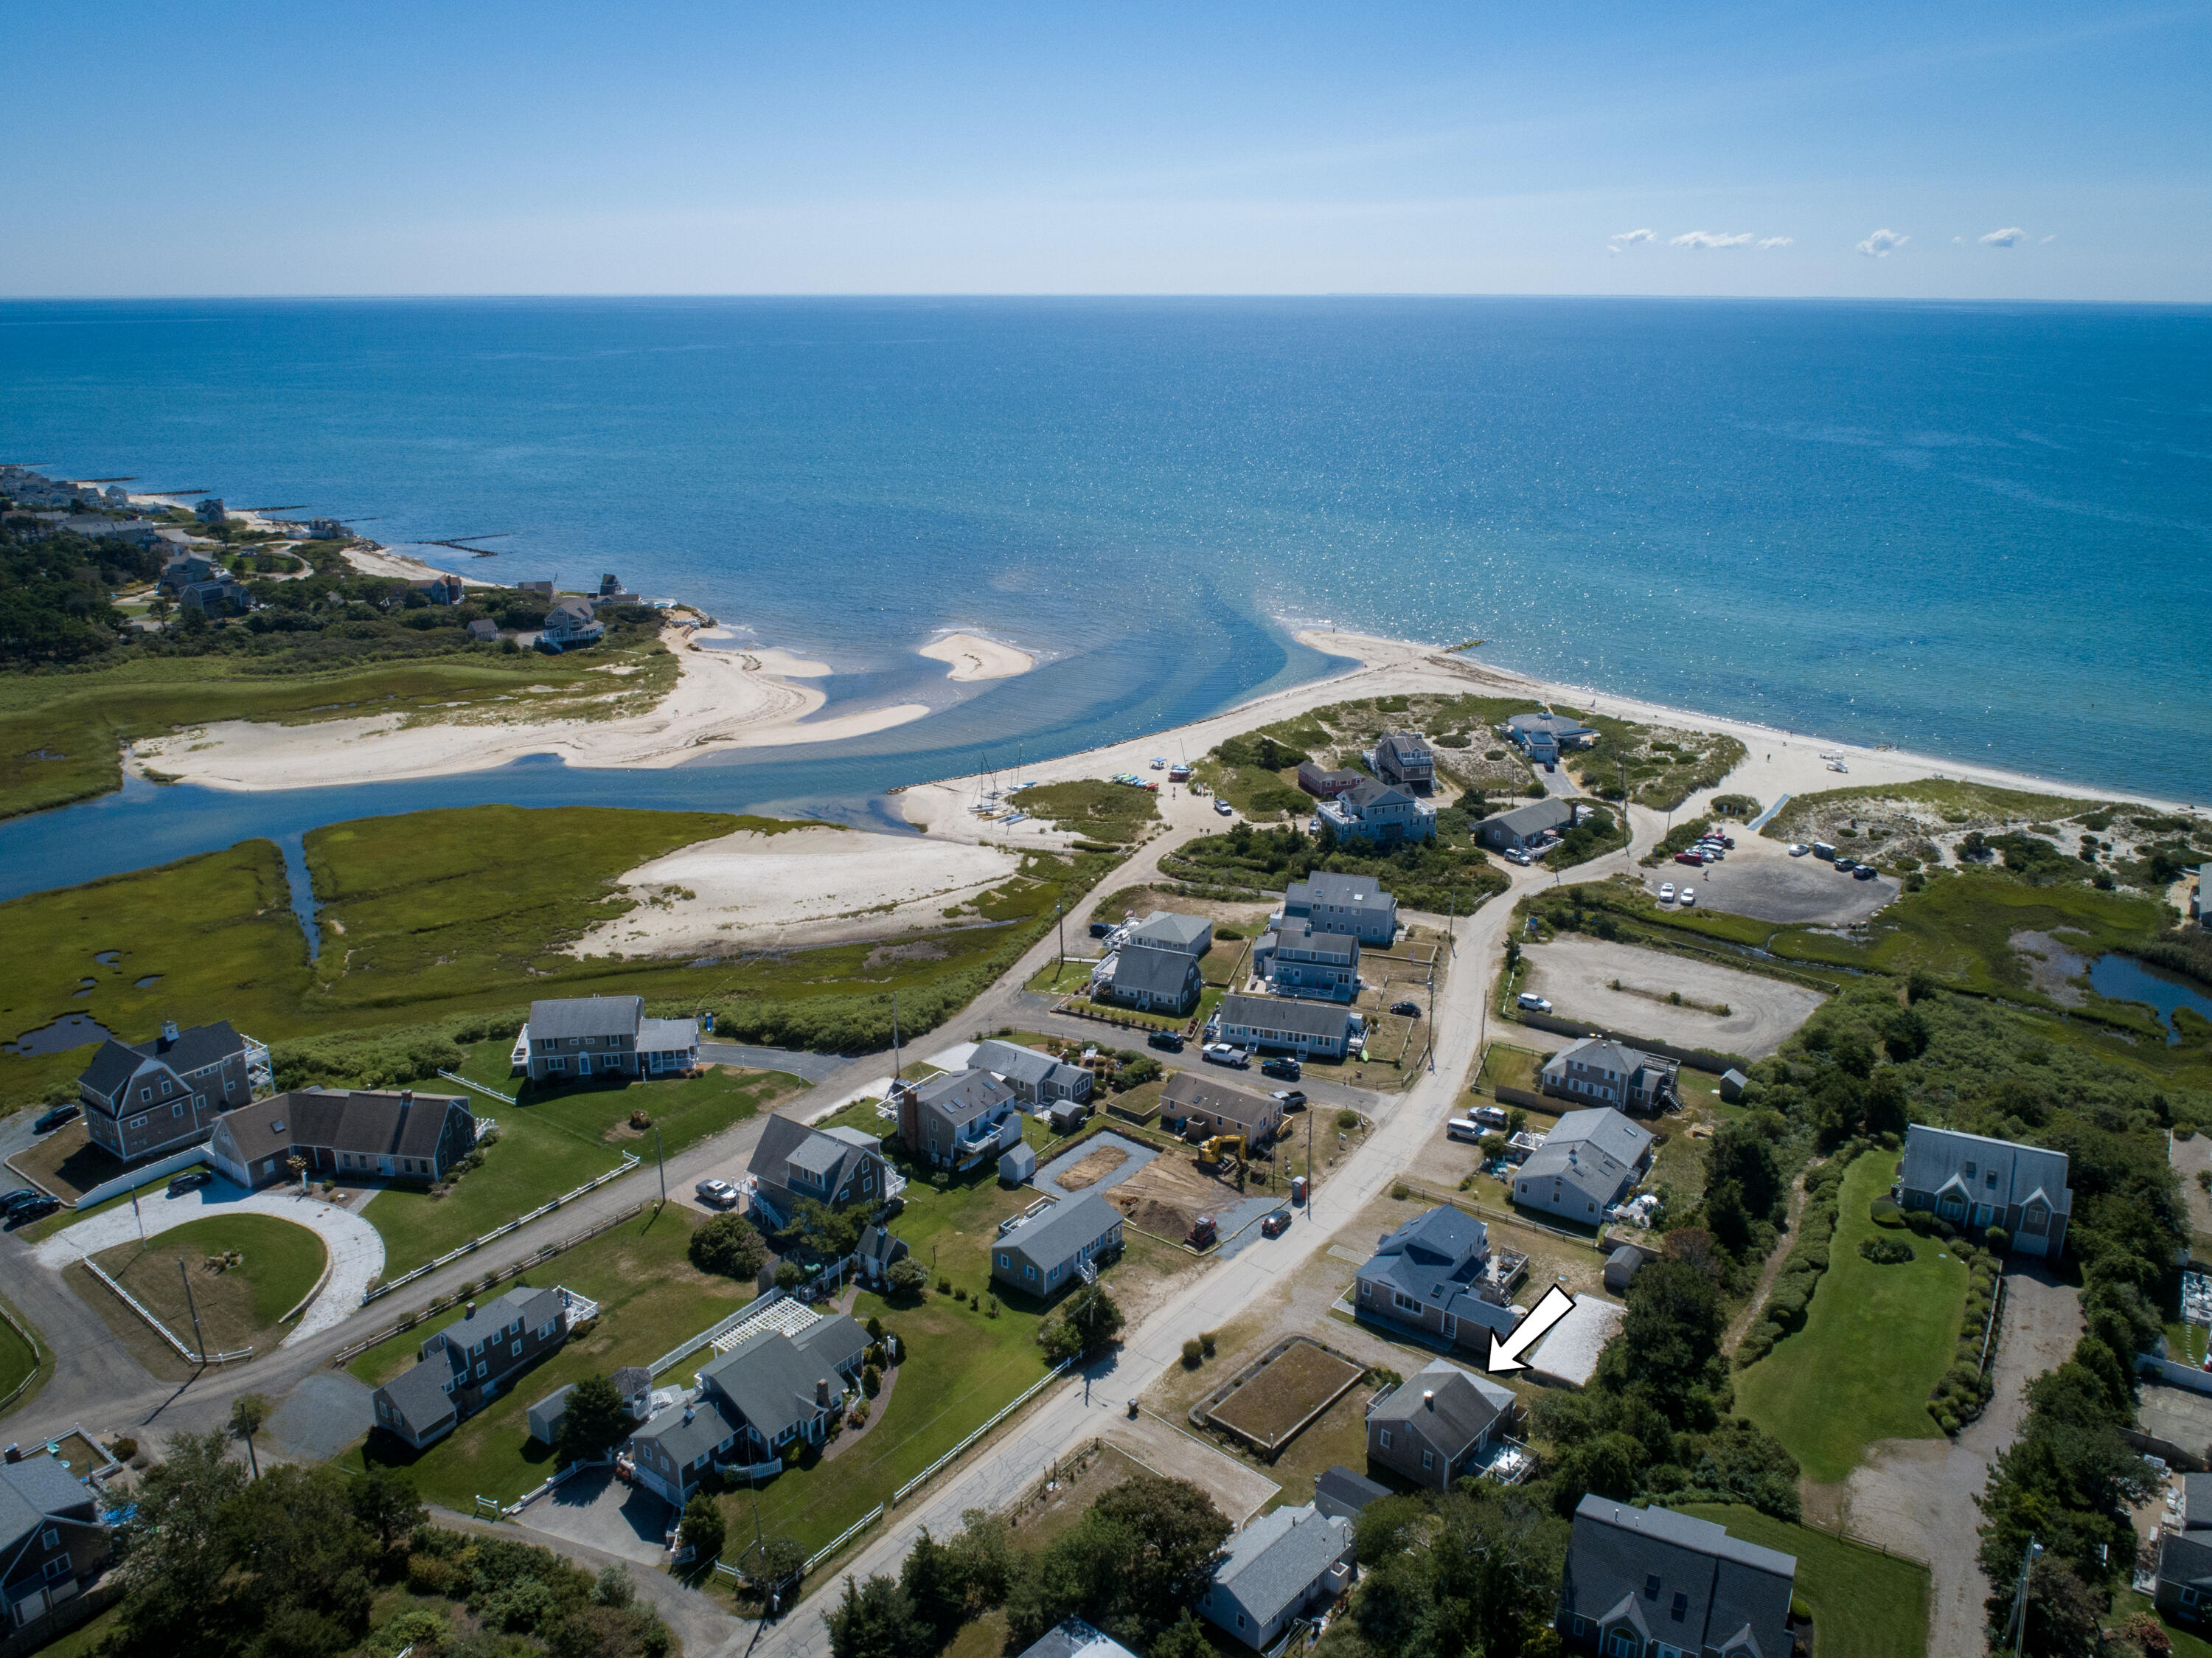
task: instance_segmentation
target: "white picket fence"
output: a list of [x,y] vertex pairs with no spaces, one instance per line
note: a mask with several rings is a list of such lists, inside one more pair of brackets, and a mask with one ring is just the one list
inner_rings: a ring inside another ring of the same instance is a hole
[[440,1069],[436,1075],[485,1096],[508,1105],[517,1104],[516,1097],[507,1095],[447,1070]]
[[235,1362],[252,1357],[252,1348],[205,1356],[194,1352],[162,1323],[154,1314],[88,1257],[82,1258],[82,1264],[188,1362],[197,1364]]
[[362,1305],[366,1305],[388,1293],[460,1259],[493,1241],[508,1235],[640,1166],[641,1160],[634,1155],[625,1153],[619,1166],[528,1212],[399,1277],[370,1289],[362,1295]]
[[891,1501],[894,1506],[905,1501],[908,1496],[972,1448],[1042,1389],[1061,1377],[1077,1361],[1072,1358],[1060,1362],[953,1448],[896,1490]]
[[850,1540],[880,1519],[885,1511],[884,1506],[878,1505],[822,1549],[808,1557],[801,1568],[801,1576],[811,1574],[819,1564],[833,1557]]

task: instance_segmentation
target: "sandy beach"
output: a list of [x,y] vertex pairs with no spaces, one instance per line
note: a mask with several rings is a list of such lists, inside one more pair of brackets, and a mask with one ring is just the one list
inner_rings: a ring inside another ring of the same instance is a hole
[[946,635],[921,648],[920,655],[951,665],[946,677],[952,681],[981,681],[1012,677],[1027,673],[1036,666],[1036,656],[1012,647],[969,632],[956,631]]

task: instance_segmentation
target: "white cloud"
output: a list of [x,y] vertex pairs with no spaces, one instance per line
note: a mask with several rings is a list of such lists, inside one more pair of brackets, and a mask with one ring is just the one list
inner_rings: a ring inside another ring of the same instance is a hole
[[1753,239],[1751,232],[1737,235],[1722,235],[1699,230],[1686,233],[1672,239],[1670,245],[1680,247],[1705,248],[1728,248],[1749,245]]
[[1623,250],[1618,246],[1609,244],[1605,247],[1605,252],[1611,257],[1619,257]]
[[1882,259],[1910,241],[1910,236],[1883,227],[1874,230],[1867,239],[1856,245],[1856,251],[1865,256]]
[[1794,244],[1794,238],[1787,235],[1778,235],[1759,240],[1755,245],[1758,250],[1764,251],[1787,247]]
[[1996,247],[2011,247],[2027,239],[2027,233],[2020,227],[2008,227],[1992,231],[1977,239],[1980,246]]
[[1609,240],[1613,242],[1626,246],[1644,242],[1656,242],[1660,240],[1656,231],[1647,227],[1624,233],[1618,233]]
[[2056,240],[2055,232],[2040,239],[2039,245],[2049,245]]

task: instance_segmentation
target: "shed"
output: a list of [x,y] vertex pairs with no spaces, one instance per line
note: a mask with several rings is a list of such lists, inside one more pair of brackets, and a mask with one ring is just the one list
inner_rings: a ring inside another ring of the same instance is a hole
[[574,1390],[574,1384],[568,1384],[529,1406],[526,1414],[532,1437],[550,1446],[554,1444],[565,1415],[568,1397]]
[[1644,1253],[1632,1245],[1624,1244],[1609,1256],[1603,1271],[1603,1281],[1607,1289],[1617,1295],[1626,1294],[1633,1277],[1644,1263]]
[[1390,1489],[1340,1464],[1315,1477],[1315,1507],[1324,1515],[1355,1520],[1368,1503],[1392,1494]]
[[1050,1126],[1055,1134],[1066,1134],[1077,1129],[1087,1119],[1089,1110],[1087,1104],[1082,1101],[1070,1100],[1059,1101],[1052,1106],[1048,1114]]
[[1729,1103],[1738,1103],[1749,1080],[1742,1071],[1733,1068],[1724,1072],[1719,1081],[1719,1091],[1723,1100]]
[[1019,1185],[1032,1179],[1038,1166],[1035,1150],[1025,1143],[1017,1144],[1002,1155],[999,1160],[999,1176],[1001,1180],[1011,1185]]

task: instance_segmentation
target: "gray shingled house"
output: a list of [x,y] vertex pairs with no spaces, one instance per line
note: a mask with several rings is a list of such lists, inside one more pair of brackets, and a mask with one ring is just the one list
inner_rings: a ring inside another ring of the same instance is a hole
[[1302,881],[1291,881],[1285,888],[1282,911],[1276,919],[1307,918],[1323,931],[1351,933],[1364,947],[1387,948],[1395,942],[1398,928],[1397,903],[1394,896],[1370,877],[1317,871]]
[[1405,789],[1375,779],[1364,778],[1334,798],[1316,803],[1316,816],[1340,838],[1385,844],[1432,839],[1436,832],[1437,809]]
[[180,1030],[173,1021],[165,1021],[155,1039],[132,1046],[109,1038],[78,1078],[78,1093],[91,1142],[126,1162],[183,1149],[208,1137],[222,1112],[249,1102],[273,1085],[266,1045],[239,1033],[226,1021]]
[[1542,1093],[1570,1100],[1580,1106],[1601,1105],[1633,1112],[1658,1113],[1679,1104],[1677,1062],[1645,1053],[1607,1037],[1583,1040],[1557,1052],[1541,1069]]
[[1600,1224],[1607,1208],[1620,1201],[1641,1179],[1654,1156],[1655,1136],[1611,1107],[1599,1106],[1571,1112],[1560,1117],[1542,1143],[1514,1172],[1512,1201],[1517,1205],[1592,1226]]
[[698,1021],[695,1019],[656,1019],[645,1016],[641,997],[622,996],[534,1001],[517,1046],[526,1046],[528,1075],[536,1082],[582,1079],[602,1075],[642,1076],[677,1074],[695,1069],[699,1062]]
[[1060,1100],[1088,1101],[1096,1081],[1089,1068],[1057,1059],[1043,1051],[994,1039],[977,1045],[968,1063],[971,1068],[986,1070],[1000,1077],[1026,1105],[1040,1106]]
[[912,1155],[931,1166],[964,1169],[1007,1149],[1022,1138],[1021,1103],[1012,1089],[988,1071],[970,1068],[935,1076],[920,1083],[896,1082],[891,1092],[901,1138]]
[[99,1495],[52,1454],[38,1454],[0,1466],[0,1603],[7,1609],[0,1630],[12,1634],[38,1622],[55,1607],[73,1599],[106,1567],[111,1555],[111,1527],[103,1521]]
[[2180,1533],[2160,1532],[2155,1574],[2154,1601],[2159,1612],[2168,1618],[2201,1630],[2212,1617],[2212,1474],[2184,1474]]
[[1365,1418],[1370,1460],[1419,1485],[1442,1492],[1479,1466],[1498,1438],[1510,1431],[1518,1412],[1517,1397],[1511,1389],[1437,1358],[1367,1407]]
[[1256,1650],[1267,1650],[1297,1618],[1328,1605],[1347,1590],[1352,1580],[1355,1528],[1350,1520],[1321,1513],[1314,1504],[1278,1508],[1229,1538],[1209,1587],[1198,1599],[1198,1613],[1240,1643]]
[[419,1449],[442,1437],[565,1341],[571,1322],[596,1315],[598,1304],[562,1288],[533,1289],[514,1288],[481,1308],[470,1302],[463,1318],[431,1334],[422,1342],[416,1365],[374,1392],[374,1414],[378,1425]]
[[1479,845],[1496,852],[1525,849],[1547,833],[1561,832],[1572,825],[1575,811],[1568,802],[1553,797],[1538,801],[1481,820],[1475,827],[1474,838]]
[[1187,1016],[1202,995],[1201,972],[1198,958],[1182,950],[1125,942],[1106,955],[1092,972],[1089,991],[1093,1000],[1155,1013]]
[[474,1147],[477,1124],[465,1097],[398,1090],[330,1090],[313,1088],[281,1094],[226,1113],[217,1121],[208,1144],[208,1161],[228,1179],[252,1190],[290,1177],[289,1159],[301,1157],[306,1177],[348,1180],[393,1179],[428,1184],[443,1178]]
[[1428,741],[1418,733],[1398,732],[1387,735],[1376,742],[1374,751],[1375,768],[1379,778],[1419,794],[1429,793],[1434,783],[1434,756]]
[[1037,1298],[1050,1298],[1082,1274],[1081,1268],[1121,1247],[1123,1217],[1102,1193],[1092,1189],[1007,1225],[992,1246],[992,1278],[1008,1288]]
[[844,1127],[823,1131],[787,1117],[770,1116],[747,1167],[754,1184],[753,1204],[771,1231],[788,1225],[802,1199],[812,1198],[836,1210],[856,1206],[872,1214],[890,1196],[890,1173],[882,1157],[879,1140],[860,1130]]
[[1453,1207],[1441,1206],[1409,1220],[1380,1238],[1376,1253],[1357,1270],[1354,1305],[1358,1315],[1384,1326],[1406,1327],[1487,1354],[1491,1334],[1510,1334],[1522,1316],[1490,1278],[1491,1252],[1486,1225]]
[[1593,1494],[1583,1496],[1576,1511],[1555,1627],[1571,1646],[1611,1658],[1648,1658],[1667,1651],[1698,1658],[1787,1658],[1792,1648],[1788,1625],[1796,1557],[1732,1537],[1722,1526],[1660,1508],[1639,1509]]
[[1310,917],[1282,917],[1255,942],[1251,970],[1267,979],[1274,994],[1350,1003],[1359,991],[1359,941],[1352,934],[1316,924]]
[[1202,958],[1212,948],[1213,923],[1210,918],[1162,911],[1152,912],[1128,928],[1125,942],[1146,948],[1176,951],[1195,959]]
[[1282,1102],[1267,1094],[1235,1087],[1206,1072],[1186,1070],[1173,1071],[1161,1094],[1159,1103],[1162,1125],[1177,1134],[1245,1133],[1254,1149],[1272,1143],[1281,1130],[1285,1112]]
[[2062,1252],[2071,1207],[2068,1157],[2061,1151],[1915,1124],[1909,1125],[1897,1185],[1898,1200],[1904,1208],[1934,1211],[1940,1218],[1977,1233],[1994,1224],[2008,1231],[2014,1253],[2057,1258]]
[[1314,1002],[1288,996],[1225,996],[1221,998],[1221,1040],[1262,1052],[1317,1055],[1325,1059],[1341,1059],[1364,1040],[1359,1015],[1339,1002]]

